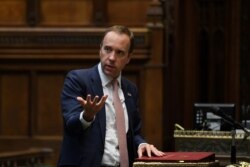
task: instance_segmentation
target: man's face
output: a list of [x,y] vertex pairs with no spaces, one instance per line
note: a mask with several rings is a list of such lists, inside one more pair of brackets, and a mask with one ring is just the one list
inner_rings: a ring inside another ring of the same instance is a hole
[[100,49],[100,58],[103,71],[105,74],[113,78],[116,78],[120,73],[127,63],[129,63],[131,55],[129,53],[130,41],[129,37],[125,34],[120,34],[112,31],[107,33],[103,40],[102,45]]

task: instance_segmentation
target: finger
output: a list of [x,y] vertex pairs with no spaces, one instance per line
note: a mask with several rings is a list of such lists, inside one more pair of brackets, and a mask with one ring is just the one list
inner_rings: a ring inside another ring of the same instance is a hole
[[93,100],[93,104],[96,104],[99,100],[99,96],[95,96]]
[[80,102],[84,101],[83,100],[83,98],[79,96],[78,95],[76,99]]
[[151,145],[147,145],[146,148],[146,150],[148,157],[151,157]]
[[159,156],[163,156],[165,153],[159,150],[155,147],[152,145],[151,144],[152,153],[153,151],[154,155]]
[[146,145],[148,144],[145,143],[143,143],[139,145],[137,153],[139,158],[141,158],[142,157],[145,150],[146,150]]
[[86,102],[82,97],[78,96],[76,99],[81,103],[79,104],[82,104],[84,106]]
[[142,148],[139,148],[137,154],[138,152],[138,157],[141,158],[142,156]]
[[91,100],[91,95],[89,93],[86,98],[87,103],[92,103]]
[[164,156],[166,154],[164,152],[160,151],[159,150],[160,156]]
[[153,152],[156,156],[163,156],[164,154],[164,153],[156,149],[154,149]]
[[108,95],[104,95],[106,96],[102,96],[102,99],[101,97],[100,101],[96,104],[101,107],[105,104],[106,98],[107,100]]

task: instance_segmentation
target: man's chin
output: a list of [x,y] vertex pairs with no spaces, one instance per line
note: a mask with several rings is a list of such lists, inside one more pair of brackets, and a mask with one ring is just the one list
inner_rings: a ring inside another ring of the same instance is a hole
[[109,70],[104,70],[105,75],[106,75],[113,78],[115,75],[113,74],[115,73]]

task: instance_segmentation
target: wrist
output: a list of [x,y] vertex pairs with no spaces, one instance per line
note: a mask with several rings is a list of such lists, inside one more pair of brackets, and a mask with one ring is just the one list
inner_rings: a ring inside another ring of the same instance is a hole
[[92,122],[94,119],[94,115],[90,114],[89,114],[86,112],[84,112],[83,115],[82,115],[84,120],[88,122]]

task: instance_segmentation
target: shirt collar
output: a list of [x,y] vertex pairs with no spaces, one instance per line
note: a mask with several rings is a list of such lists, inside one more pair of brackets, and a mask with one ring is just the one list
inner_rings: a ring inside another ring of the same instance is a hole
[[[99,63],[98,66],[98,70],[101,80],[103,88],[104,87],[108,85],[113,79],[112,77],[106,75],[103,71],[101,65],[101,63]],[[117,79],[120,87],[121,84],[121,74],[120,74]]]

